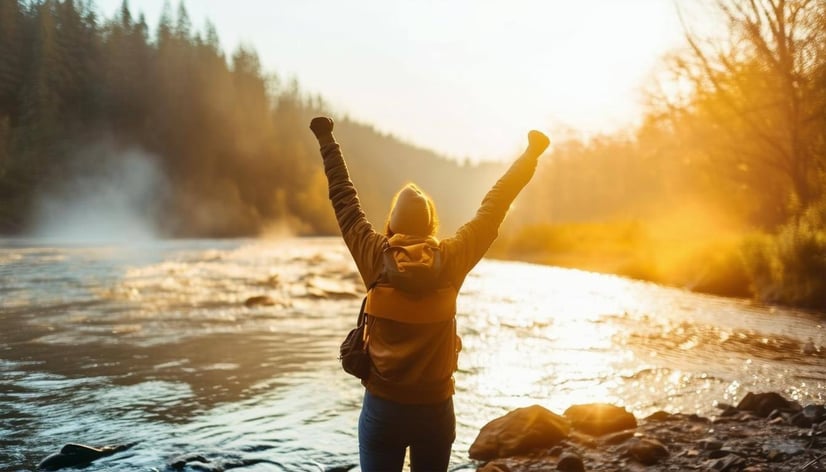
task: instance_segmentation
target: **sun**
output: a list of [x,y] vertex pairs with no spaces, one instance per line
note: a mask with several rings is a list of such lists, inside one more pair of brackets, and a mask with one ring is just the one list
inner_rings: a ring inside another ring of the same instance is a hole
[[553,3],[553,8],[567,10],[570,16],[577,19],[577,28],[570,31],[560,46],[552,48],[553,60],[545,64],[547,77],[552,79],[547,86],[557,91],[551,96],[562,117],[566,117],[580,128],[590,132],[603,131],[622,122],[628,117],[639,113],[639,90],[660,58],[681,39],[681,28],[671,2],[624,1],[620,2],[569,2],[564,5]]

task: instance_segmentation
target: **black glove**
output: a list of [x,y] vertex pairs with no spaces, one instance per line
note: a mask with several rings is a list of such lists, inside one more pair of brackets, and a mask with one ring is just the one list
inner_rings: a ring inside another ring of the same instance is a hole
[[334,123],[332,119],[328,117],[316,117],[311,120],[310,127],[317,139],[330,135],[333,131]]

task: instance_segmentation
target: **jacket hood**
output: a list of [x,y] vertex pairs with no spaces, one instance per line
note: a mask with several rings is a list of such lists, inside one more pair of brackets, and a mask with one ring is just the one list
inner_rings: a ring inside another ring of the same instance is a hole
[[413,293],[418,293],[435,288],[438,284],[441,273],[442,263],[438,240],[434,237],[413,236],[401,234],[397,234],[388,239],[388,245],[384,251],[384,270],[389,283],[399,289]]

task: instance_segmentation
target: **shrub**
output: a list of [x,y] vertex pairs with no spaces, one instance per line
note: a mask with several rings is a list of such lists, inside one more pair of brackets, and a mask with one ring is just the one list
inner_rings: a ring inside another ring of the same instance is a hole
[[826,309],[826,199],[806,210],[801,216],[783,226],[775,237],[757,236],[747,239],[742,248],[744,263],[751,279],[752,290],[760,300],[818,309]]

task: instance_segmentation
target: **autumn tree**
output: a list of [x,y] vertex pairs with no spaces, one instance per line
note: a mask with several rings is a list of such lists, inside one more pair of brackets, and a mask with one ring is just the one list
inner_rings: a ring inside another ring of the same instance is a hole
[[687,141],[702,149],[708,162],[708,171],[716,174],[725,194],[740,205],[732,209],[747,212],[754,222],[771,228],[798,214],[821,196],[823,185],[822,177],[826,160],[822,144],[826,128],[824,120],[823,102],[826,91],[822,83],[823,54],[826,32],[822,22],[824,3],[817,0],[718,0],[712,5],[726,23],[727,38],[709,37],[694,33],[691,22],[685,19],[688,52],[672,57],[673,80],[691,83],[690,100],[676,111],[681,125],[692,132]]

